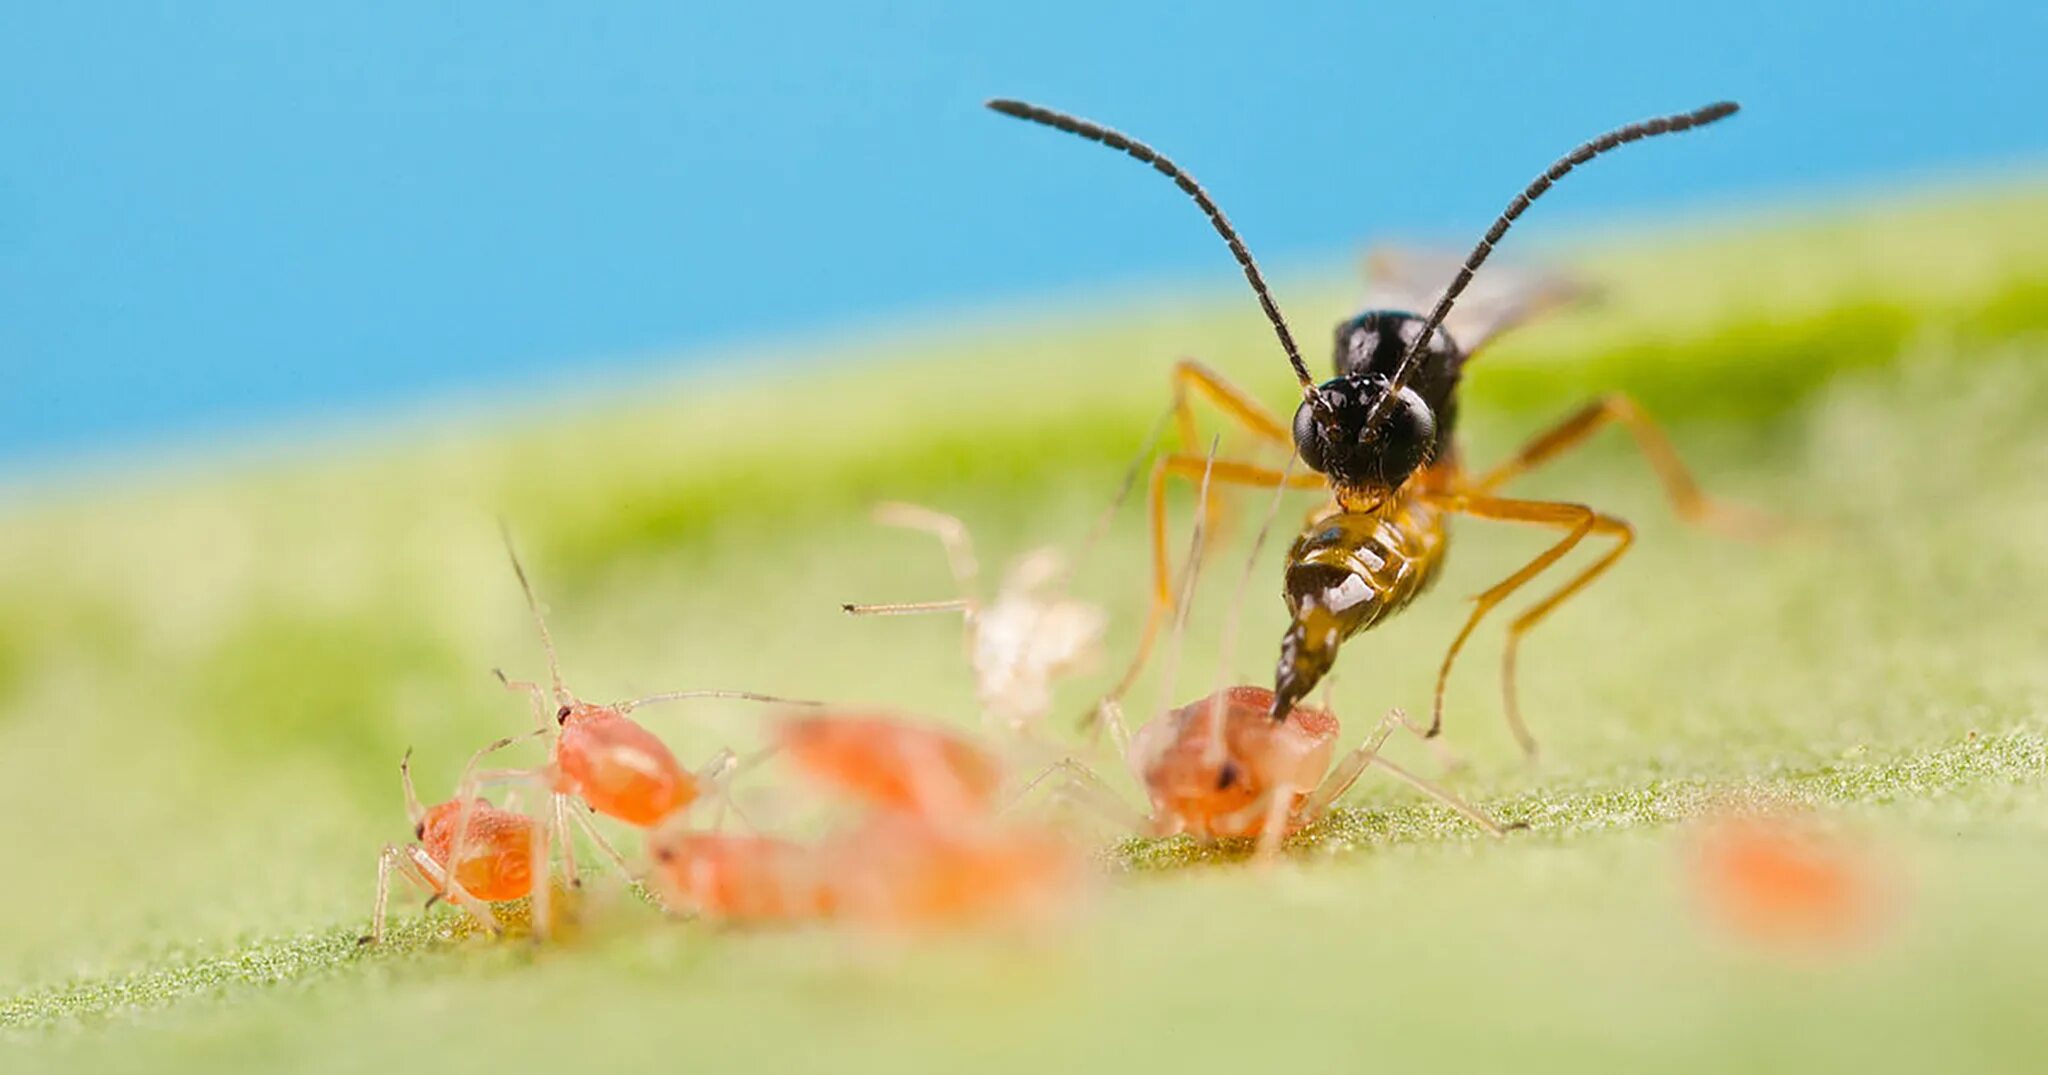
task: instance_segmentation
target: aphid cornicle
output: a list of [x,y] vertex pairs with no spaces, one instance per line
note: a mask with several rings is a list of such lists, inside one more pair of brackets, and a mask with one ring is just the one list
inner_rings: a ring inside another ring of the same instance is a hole
[[1184,441],[1194,429],[1189,394],[1199,394],[1256,438],[1297,455],[1307,472],[1191,455],[1192,442],[1155,464],[1149,495],[1154,567],[1152,610],[1130,669],[1110,697],[1117,697],[1136,680],[1173,600],[1164,516],[1167,478],[1199,479],[1206,469],[1219,484],[1323,490],[1331,495],[1288,551],[1284,592],[1291,620],[1276,669],[1271,718],[1279,721],[1328,674],[1341,643],[1407,606],[1435,580],[1447,545],[1447,517],[1455,515],[1540,526],[1562,532],[1556,542],[1521,569],[1482,593],[1439,668],[1430,734],[1441,729],[1444,690],[1453,662],[1473,629],[1494,607],[1594,534],[1613,538],[1612,547],[1512,622],[1503,658],[1503,686],[1508,723],[1527,752],[1535,747],[1515,705],[1514,666],[1517,644],[1526,631],[1614,564],[1634,538],[1628,523],[1580,504],[1503,497],[1498,489],[1613,421],[1631,431],[1681,516],[1693,522],[1739,524],[1742,514],[1705,499],[1661,433],[1627,396],[1611,395],[1581,409],[1491,470],[1468,474],[1456,449],[1457,390],[1467,362],[1493,335],[1533,313],[1536,302],[1491,318],[1479,331],[1455,335],[1445,320],[1496,244],[1526,208],[1572,169],[1622,144],[1712,123],[1738,111],[1731,101],[1621,127],[1583,144],[1556,162],[1511,201],[1425,315],[1400,310],[1370,309],[1340,324],[1335,334],[1334,377],[1315,382],[1252,256],[1218,207],[1192,178],[1157,151],[1116,131],[1047,108],[1011,100],[994,100],[990,109],[1105,144],[1155,168],[1194,200],[1230,248],[1272,327],[1303,391],[1292,421],[1287,423],[1210,369],[1185,360],[1174,368],[1174,406]]

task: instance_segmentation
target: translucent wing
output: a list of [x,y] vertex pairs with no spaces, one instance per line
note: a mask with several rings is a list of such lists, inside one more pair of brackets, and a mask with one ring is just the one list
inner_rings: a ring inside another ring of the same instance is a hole
[[[1560,272],[1491,260],[1458,300],[1444,325],[1452,338],[1469,356],[1502,332],[1562,306],[1591,297],[1595,292],[1585,283]],[[1367,294],[1363,308],[1427,313],[1462,265],[1464,254],[1377,246],[1366,257]]]

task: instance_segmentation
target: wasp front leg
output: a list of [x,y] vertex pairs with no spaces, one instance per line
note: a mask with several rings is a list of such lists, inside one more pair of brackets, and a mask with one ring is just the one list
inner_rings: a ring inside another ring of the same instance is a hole
[[[1210,368],[1196,361],[1184,359],[1176,363],[1172,371],[1172,413],[1183,452],[1197,452],[1202,446],[1193,401],[1198,397],[1207,401],[1234,427],[1249,434],[1257,444],[1275,446],[1287,453],[1293,452],[1292,435],[1287,425],[1255,398]],[[1228,498],[1219,497],[1211,500],[1204,510],[1203,523],[1210,533],[1218,533],[1229,517]]]
[[1280,488],[1316,490],[1325,488],[1326,478],[1314,472],[1290,472],[1234,461],[1177,453],[1161,458],[1154,466],[1148,492],[1148,522],[1153,561],[1151,602],[1138,647],[1129,668],[1102,702],[1107,705],[1119,701],[1134,684],[1146,664],[1165,618],[1174,610],[1173,569],[1169,547],[1166,496],[1167,481],[1175,475],[1199,483],[1206,474],[1211,483],[1270,490]]

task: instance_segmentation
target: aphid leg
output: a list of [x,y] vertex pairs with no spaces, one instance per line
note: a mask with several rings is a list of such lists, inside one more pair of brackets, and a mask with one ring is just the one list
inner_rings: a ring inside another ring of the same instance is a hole
[[1287,823],[1296,790],[1292,784],[1283,781],[1269,790],[1265,813],[1260,825],[1254,859],[1266,867],[1277,862],[1281,846],[1287,833]]
[[1024,784],[1001,810],[1005,813],[1017,807],[1038,786],[1056,778],[1055,792],[1080,804],[1112,824],[1138,835],[1153,835],[1157,829],[1153,819],[1133,808],[1092,768],[1074,758],[1065,758],[1052,764]]
[[[547,826],[536,824],[528,828],[528,866],[530,882],[529,898],[530,936],[536,944],[549,940],[552,924],[552,884],[549,867]],[[505,809],[515,812],[523,812],[517,787],[507,792]]]
[[1389,711],[1366,741],[1342,758],[1302,808],[1302,816],[1311,819],[1321,817],[1352,787],[1368,766],[1375,765],[1465,817],[1490,835],[1501,836],[1505,830],[1498,822],[1447,789],[1413,773],[1382,756],[1381,751],[1387,738],[1396,727],[1403,728],[1421,737],[1424,732],[1398,707]]
[[493,936],[502,935],[502,927],[488,904],[467,891],[422,849],[415,847],[402,849],[414,868],[426,877],[430,890],[440,894],[467,912]]
[[[588,814],[571,801],[564,808],[564,815],[574,820],[583,833],[628,881],[640,880],[639,874],[598,828]],[[567,840],[566,827],[559,839]]]
[[1470,483],[1465,490],[1476,495],[1490,495],[1506,483],[1581,444],[1606,425],[1616,422],[1628,431],[1657,476],[1676,514],[1687,522],[1736,537],[1759,539],[1776,529],[1769,517],[1744,506],[1716,501],[1703,493],[1663,432],[1631,397],[1616,392],[1594,401],[1528,442],[1513,456]]
[[[1515,573],[1478,596],[1476,606],[1448,650],[1440,668],[1434,696],[1432,721],[1426,734],[1433,736],[1441,732],[1443,700],[1448,677],[1457,655],[1477,624],[1501,601],[1559,560],[1590,534],[1602,534],[1616,538],[1617,547],[1566,588],[1566,596],[1606,569],[1634,538],[1628,523],[1579,504],[1473,496],[1464,494],[1430,495],[1429,502],[1444,510],[1488,520],[1525,523],[1566,530],[1566,535]],[[1509,712],[1509,724],[1526,755],[1535,756],[1536,743],[1513,709]]]
[[[483,758],[516,742],[545,733],[544,728],[517,736],[507,737],[496,740],[477,751],[469,758],[458,778],[455,797],[459,805],[448,861],[451,865],[461,863],[467,850],[467,841],[473,809],[485,775],[477,769]],[[537,782],[537,778],[524,770],[504,771],[492,771],[498,778],[497,782],[530,783]],[[406,768],[409,784],[409,767],[402,762],[402,768]]]
[[421,889],[431,895],[438,893],[427,877],[420,872],[409,856],[406,848],[396,844],[385,844],[379,855],[375,902],[373,908],[370,933],[358,939],[358,945],[380,945],[384,938],[391,872],[395,869]]
[[736,753],[729,748],[723,748],[694,774],[699,784],[711,788],[715,799],[712,816],[707,827],[713,832],[721,830],[725,816],[729,809],[737,813],[736,805],[732,801],[730,784],[739,766],[739,759]]
[[1395,777],[1464,817],[1488,834],[1497,837],[1505,835],[1508,826],[1504,826],[1483,811],[1444,787],[1413,773],[1383,757],[1372,758],[1374,765],[1385,770]]
[[494,668],[492,672],[508,690],[529,694],[537,731],[545,732],[555,727],[553,714],[555,707],[550,704],[547,693],[540,685],[529,681],[511,681],[502,670]]
[[602,846],[602,841],[595,829],[582,814],[570,796],[555,792],[550,797],[551,824],[561,848],[565,882],[571,889],[580,889],[583,883],[575,855],[574,842],[568,826],[568,818],[574,817],[583,822],[583,828]]
[[1174,475],[1199,482],[1206,470],[1213,482],[1257,488],[1321,489],[1327,482],[1322,475],[1312,472],[1293,474],[1236,461],[1210,460],[1202,456],[1175,453],[1162,458],[1154,466],[1148,494],[1148,515],[1153,561],[1153,592],[1150,607],[1132,663],[1106,698],[1121,700],[1141,674],[1166,615],[1174,608],[1172,567],[1169,550],[1165,497],[1167,479]]
[[477,770],[471,778],[477,788],[499,785],[532,786],[545,792],[549,799],[547,823],[553,830],[555,843],[561,848],[564,883],[571,888],[581,888],[582,881],[568,824],[568,818],[574,814],[576,803],[572,797],[554,791],[547,781],[546,772],[526,769]]
[[550,861],[548,846],[547,827],[535,824],[529,830],[529,875],[532,879],[529,905],[532,924],[532,935],[537,942],[548,941],[552,927],[552,882],[549,869]]
[[1303,817],[1313,819],[1321,816],[1352,787],[1363,772],[1375,759],[1394,729],[1407,721],[1405,712],[1397,707],[1390,710],[1361,744],[1339,760],[1305,802],[1301,813]]

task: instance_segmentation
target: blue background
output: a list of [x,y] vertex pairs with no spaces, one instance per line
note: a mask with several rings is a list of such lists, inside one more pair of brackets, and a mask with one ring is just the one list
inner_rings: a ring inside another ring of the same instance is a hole
[[1535,225],[1822,193],[2038,163],[2048,142],[2044,4],[1932,4],[1916,13],[1863,3],[1421,5],[1033,4],[844,10],[773,4],[424,4],[412,1],[316,12],[285,4],[8,4],[0,29],[0,465],[12,469],[451,395],[590,380],[688,349],[759,336],[817,336],[1003,299],[1147,279],[1227,279],[1232,271],[1212,236],[1164,184],[1098,150],[982,112],[985,96],[1025,96],[1116,124],[1164,147],[1206,181],[1268,263],[1327,257],[1386,233],[1466,241],[1532,172],[1578,140],[1618,122],[1734,96],[1747,110],[1711,134],[1604,161],[1538,212]]

